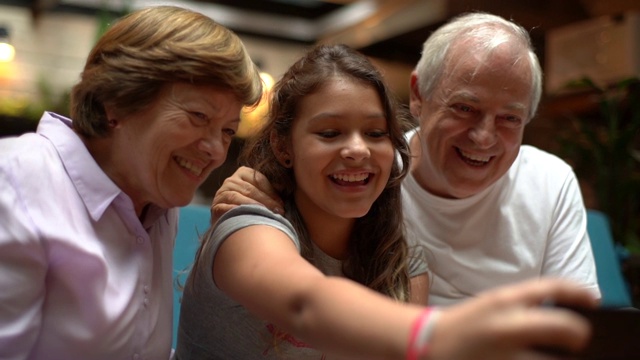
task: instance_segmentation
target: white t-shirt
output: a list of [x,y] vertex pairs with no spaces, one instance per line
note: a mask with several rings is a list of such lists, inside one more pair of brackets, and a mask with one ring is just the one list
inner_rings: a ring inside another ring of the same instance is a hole
[[507,173],[490,187],[472,197],[461,199],[448,199],[435,196],[422,189],[411,174],[403,182],[402,190],[404,214],[409,239],[425,245],[427,261],[432,274],[429,301],[433,305],[445,305],[457,302],[491,288],[540,276],[559,277],[577,281],[600,296],[593,255],[586,227],[586,212],[576,178],[570,166],[557,157],[531,146],[523,145],[517,158]]

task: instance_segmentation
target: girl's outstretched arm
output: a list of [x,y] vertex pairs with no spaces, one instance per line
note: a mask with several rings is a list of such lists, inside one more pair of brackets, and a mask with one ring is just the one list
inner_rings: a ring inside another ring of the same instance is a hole
[[[425,308],[413,305],[399,303],[347,279],[326,276],[300,256],[291,239],[278,229],[256,224],[237,231],[224,241],[216,255],[213,268],[213,277],[218,287],[257,316],[272,322],[284,330],[325,352],[352,358],[375,359],[406,359],[412,327]],[[480,358],[507,359],[538,355],[532,349],[536,346],[555,346],[571,349],[578,349],[586,344],[589,336],[589,325],[585,319],[567,310],[538,307],[546,300],[551,299],[559,303],[591,307],[597,305],[592,293],[571,283],[554,280],[535,280],[527,283],[494,290],[456,306],[441,310],[429,346],[429,356],[423,354],[423,359],[476,359]]]

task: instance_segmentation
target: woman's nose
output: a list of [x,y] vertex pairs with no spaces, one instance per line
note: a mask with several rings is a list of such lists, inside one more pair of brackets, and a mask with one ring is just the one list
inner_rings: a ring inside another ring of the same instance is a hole
[[211,159],[215,160],[222,159],[226,158],[226,155],[228,147],[223,140],[221,135],[218,135],[209,133],[202,137],[198,143],[198,149],[206,153]]

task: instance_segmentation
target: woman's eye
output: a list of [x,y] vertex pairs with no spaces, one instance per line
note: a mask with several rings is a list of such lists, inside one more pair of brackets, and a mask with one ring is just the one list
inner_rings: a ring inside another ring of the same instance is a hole
[[208,118],[204,113],[198,112],[192,112],[189,114],[191,114],[190,118],[191,118],[193,123],[197,125],[205,125],[209,123]]

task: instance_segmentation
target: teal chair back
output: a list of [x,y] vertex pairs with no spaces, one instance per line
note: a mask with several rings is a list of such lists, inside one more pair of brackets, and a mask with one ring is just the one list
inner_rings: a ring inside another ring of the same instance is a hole
[[612,235],[609,221],[606,215],[599,211],[589,209],[587,212],[587,228],[593,250],[596,266],[598,281],[602,295],[602,306],[615,307],[631,307],[632,303],[629,289],[622,272],[620,257],[616,251]]
[[178,228],[173,257],[174,290],[173,327],[173,341],[172,346],[175,350],[177,339],[177,330],[179,321],[180,305],[182,290],[181,286],[185,283],[190,267],[193,263],[195,254],[199,246],[199,242],[200,236],[206,232],[210,225],[210,211],[209,207],[201,205],[190,205],[180,209]]

